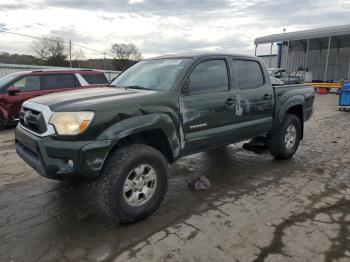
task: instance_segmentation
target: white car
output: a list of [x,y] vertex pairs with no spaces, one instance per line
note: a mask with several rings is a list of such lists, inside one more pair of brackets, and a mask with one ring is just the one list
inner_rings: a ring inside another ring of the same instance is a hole
[[282,85],[285,83],[279,79],[274,77],[270,77],[271,83],[273,85]]

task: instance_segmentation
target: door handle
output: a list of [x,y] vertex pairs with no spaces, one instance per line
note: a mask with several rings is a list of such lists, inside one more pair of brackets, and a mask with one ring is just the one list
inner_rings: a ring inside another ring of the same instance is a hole
[[229,105],[233,105],[235,102],[233,98],[229,98],[226,100],[226,104]]
[[266,93],[263,97],[264,100],[268,100],[272,98],[272,95],[267,94]]

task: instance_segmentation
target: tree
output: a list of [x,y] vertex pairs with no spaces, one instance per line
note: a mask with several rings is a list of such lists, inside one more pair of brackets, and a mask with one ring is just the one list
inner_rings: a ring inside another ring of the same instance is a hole
[[63,39],[57,37],[55,38],[45,38],[34,41],[33,46],[34,51],[40,59],[44,61],[44,64],[48,65],[57,66],[66,66],[69,64],[66,60],[67,56],[66,54],[65,47]]
[[115,58],[114,60],[114,64],[117,70],[122,70],[122,71],[126,69],[132,65],[135,64],[135,61],[139,61],[142,59],[142,55],[138,50],[135,45],[131,43],[127,44],[122,44],[114,43],[111,48],[111,52],[113,53]]

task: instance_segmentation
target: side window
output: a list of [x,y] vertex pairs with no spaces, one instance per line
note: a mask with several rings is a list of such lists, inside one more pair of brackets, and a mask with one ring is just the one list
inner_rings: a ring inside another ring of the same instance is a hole
[[24,92],[29,91],[33,91],[40,90],[40,77],[38,76],[26,76],[22,78],[13,83],[13,86],[20,89],[20,90]]
[[48,89],[53,89],[68,88],[72,88],[76,86],[74,76],[71,74],[57,74],[53,75],[42,75],[43,83],[43,89],[47,90]]
[[242,90],[258,88],[264,84],[264,77],[259,63],[255,61],[247,60],[240,60],[234,59],[233,62],[233,69],[235,74],[234,75],[237,82],[238,88]]
[[191,94],[227,91],[229,87],[228,76],[227,68],[225,60],[209,60],[211,61],[206,61],[199,64],[195,68],[191,73],[189,79],[190,83],[189,87],[189,91]]
[[85,79],[88,84],[106,84],[109,82],[104,74],[81,74],[84,79]]

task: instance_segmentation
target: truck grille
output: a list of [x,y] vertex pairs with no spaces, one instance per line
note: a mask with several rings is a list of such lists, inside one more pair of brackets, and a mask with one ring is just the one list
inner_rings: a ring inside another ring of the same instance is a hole
[[42,134],[47,131],[47,129],[44,117],[42,113],[38,111],[34,110],[23,107],[22,108],[20,112],[20,124],[26,128],[38,134]]

